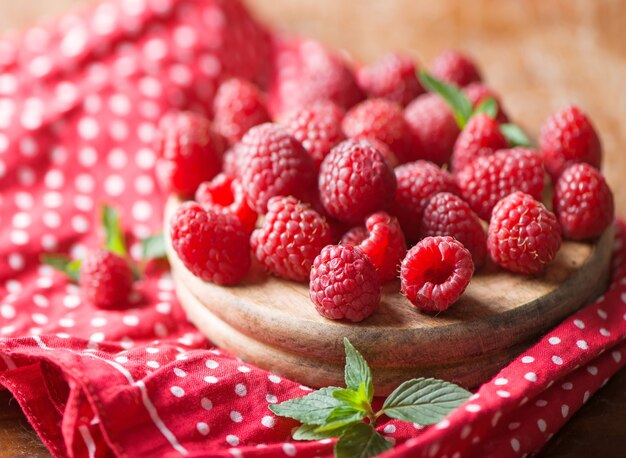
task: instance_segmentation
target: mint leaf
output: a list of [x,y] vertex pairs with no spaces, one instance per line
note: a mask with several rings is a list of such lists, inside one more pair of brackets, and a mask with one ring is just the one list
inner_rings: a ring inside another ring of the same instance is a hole
[[527,135],[520,127],[516,125],[511,123],[510,123],[500,125],[500,130],[507,140],[511,146],[516,146],[533,147],[534,145],[531,139]]
[[367,363],[360,353],[353,346],[348,339],[344,337],[344,343],[346,355],[345,377],[346,385],[350,390],[358,391],[361,384],[363,383],[365,387],[365,391],[368,402],[372,401],[374,393],[371,371]]
[[323,425],[316,429],[317,432],[323,432],[337,429],[339,427],[345,426],[353,423],[358,422],[364,418],[366,414],[363,410],[356,409],[350,406],[342,405],[333,409],[326,419],[326,421]]
[[333,392],[340,389],[336,387],[328,387],[313,392],[303,397],[290,400],[277,404],[270,405],[269,408],[273,413],[280,416],[292,418],[306,424],[313,425],[323,425],[331,412],[337,407],[344,404],[332,396]]
[[472,114],[472,116],[479,113],[483,113],[487,114],[490,118],[495,119],[497,115],[498,111],[498,104],[496,100],[492,97],[488,97],[479,103]]
[[334,398],[339,400],[348,405],[358,410],[368,411],[369,403],[365,389],[365,384],[361,383],[359,390],[355,391],[351,389],[341,389],[336,391],[332,394]]
[[472,105],[470,101],[459,88],[438,79],[425,71],[419,71],[419,78],[422,84],[428,91],[439,94],[447,103],[450,107],[458,125],[462,129],[472,115]]
[[383,405],[382,411],[389,417],[425,425],[429,425],[439,422],[448,414],[468,399],[472,394],[455,384],[432,378],[418,378],[404,382],[388,396]]
[[127,257],[127,251],[125,242],[120,223],[119,213],[113,208],[105,204],[102,208],[102,223],[105,233],[105,249],[123,257]]
[[163,233],[159,233],[148,237],[142,240],[142,257],[144,260],[159,259],[166,257],[166,251],[164,237]]
[[319,440],[332,437],[338,437],[345,431],[346,427],[338,427],[338,428],[326,431],[317,431],[318,425],[309,425],[303,424],[294,431],[292,437],[295,440],[301,441],[312,440]]
[[336,458],[365,458],[374,457],[390,449],[393,445],[383,438],[371,425],[363,423],[357,423],[347,428],[341,436],[339,440],[335,445],[334,452]]
[[41,255],[41,262],[51,266],[57,270],[67,275],[72,281],[77,282],[79,281],[80,274],[81,260],[72,260],[66,256],[62,255]]

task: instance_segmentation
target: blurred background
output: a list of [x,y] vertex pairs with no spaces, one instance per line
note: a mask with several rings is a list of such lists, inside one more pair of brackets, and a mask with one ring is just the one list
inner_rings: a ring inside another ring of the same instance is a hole
[[[427,65],[444,48],[457,48],[467,52],[477,60],[489,85],[501,93],[504,106],[512,117],[534,135],[547,115],[569,103],[577,104],[589,114],[600,133],[605,151],[604,171],[616,195],[618,215],[626,216],[626,186],[621,179],[626,176],[626,130],[623,125],[626,114],[626,41],[623,37],[623,29],[626,24],[626,3],[621,0],[526,0],[475,0],[471,2],[459,0],[340,0],[243,0],[266,22],[285,31],[310,35],[332,46],[344,49],[358,60],[367,62],[390,50],[403,51],[415,57],[423,65]],[[45,17],[54,16],[92,0],[5,0],[0,3],[0,30],[19,29]]]

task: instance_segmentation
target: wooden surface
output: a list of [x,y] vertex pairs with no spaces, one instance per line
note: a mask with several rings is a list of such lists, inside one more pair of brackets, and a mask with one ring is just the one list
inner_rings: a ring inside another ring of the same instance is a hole
[[[605,150],[605,172],[616,195],[616,210],[622,217],[626,216],[626,189],[622,177],[626,176],[626,129],[622,126],[626,107],[626,93],[623,89],[626,72],[626,42],[623,38],[626,8],[622,0],[519,0],[476,0],[470,3],[460,0],[294,0],[246,0],[249,5],[269,22],[286,30],[304,33],[321,39],[331,45],[348,49],[358,58],[367,61],[390,49],[404,50],[428,63],[443,47],[455,47],[471,52],[481,63],[488,82],[500,91],[507,110],[535,134],[546,115],[569,102],[576,103],[589,112],[601,135]],[[566,457],[589,456],[599,458],[623,455],[626,432],[626,369],[623,369],[549,442],[540,455],[546,457]],[[49,456],[24,419],[17,403],[4,392],[0,392],[0,457],[26,456],[30,457]],[[87,0],[9,0],[0,2],[0,30],[30,24],[38,17],[60,13]]]

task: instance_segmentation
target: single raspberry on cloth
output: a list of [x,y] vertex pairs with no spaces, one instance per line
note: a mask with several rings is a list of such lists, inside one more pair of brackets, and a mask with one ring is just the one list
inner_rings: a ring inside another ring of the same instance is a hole
[[480,268],[484,263],[487,254],[486,241],[486,233],[477,215],[473,212],[468,203],[459,197],[449,192],[442,192],[431,197],[424,211],[421,229],[422,237],[437,236],[450,236],[462,243],[470,252],[476,269]]
[[490,219],[492,210],[499,200],[515,191],[521,191],[532,196],[535,200],[541,200],[544,184],[544,172],[540,155],[532,149],[518,147],[511,149],[500,150],[492,155],[478,158],[473,161],[457,174],[456,179],[461,191],[461,195],[470,205],[472,209],[478,216],[487,221]]
[[364,227],[360,226],[354,228],[347,232],[342,239],[342,243],[357,246],[370,260],[378,272],[381,282],[386,282],[398,277],[398,268],[407,250],[404,234],[396,218],[384,212],[378,212],[368,217]]
[[417,241],[420,237],[420,228],[424,209],[432,196],[440,192],[447,192],[458,193],[458,188],[450,174],[429,161],[416,161],[395,168],[395,173],[397,181],[397,190],[391,213],[398,218],[403,231],[409,241]]
[[249,81],[239,78],[232,78],[223,82],[219,87],[215,96],[213,106],[214,117],[213,121],[214,129],[228,140],[230,144],[236,143],[253,126],[271,121],[262,95],[258,88]]
[[500,131],[498,123],[486,114],[481,113],[472,117],[465,126],[459,135],[454,146],[451,161],[451,169],[454,174],[458,173],[468,164],[477,158],[490,155],[496,151],[508,147],[507,140]]
[[481,76],[476,64],[467,56],[459,52],[452,50],[447,50],[438,55],[432,63],[431,68],[431,73],[440,80],[462,87],[477,81],[481,81]]
[[341,128],[341,124],[344,113],[342,109],[335,104],[327,101],[318,103],[311,107],[297,109],[287,114],[280,122],[285,128],[290,133],[300,142],[310,155],[318,168],[323,160],[334,146],[344,140],[345,136]]
[[471,253],[461,243],[452,237],[426,237],[409,250],[401,265],[401,291],[411,303],[424,312],[433,313],[441,312],[446,310],[459,299],[469,283],[474,271]]
[[508,117],[502,106],[502,103],[498,94],[492,89],[480,82],[473,82],[463,88],[463,92],[472,104],[472,108],[476,108],[480,103],[489,98],[493,98],[497,104],[497,108],[496,120],[500,123],[508,123]]
[[366,255],[356,247],[349,245],[330,245],[325,247],[315,259],[310,274],[310,298],[320,315],[330,319],[358,322],[370,316],[379,306],[381,295],[380,281],[375,268]]
[[352,140],[346,140],[335,147],[323,161],[320,169],[319,180],[320,199],[329,215],[341,221],[352,224],[362,223],[366,216],[374,212],[385,209],[392,202],[396,189],[396,180],[393,169],[389,165],[381,153],[373,146],[367,142]]
[[96,249],[88,252],[82,261],[80,269],[80,276],[79,285],[86,300],[101,309],[126,309],[134,280],[132,271],[128,261],[121,256],[105,249]]
[[357,73],[357,82],[364,92],[371,98],[383,98],[399,104],[405,106],[416,97],[424,92],[424,90],[416,76],[416,65],[414,60],[407,56],[396,53],[390,53],[383,56],[370,65],[360,68]]
[[519,273],[528,274],[535,274],[540,272],[554,259],[561,245],[561,230],[555,215],[544,207],[545,206],[530,195],[518,191],[509,195],[501,200],[494,208],[488,230],[487,246],[491,258],[495,263],[508,270]]
[[593,167],[584,163],[572,165],[564,170],[555,184],[553,200],[553,207],[563,232],[563,236],[568,239],[579,240],[589,239],[600,235],[612,223],[614,216],[614,202],[612,192],[601,173]]
[[602,145],[594,127],[588,117],[577,106],[570,106],[550,116],[543,125],[540,132],[539,143],[546,170],[555,181],[569,165],[583,162],[599,169],[602,161]]
[[455,142],[459,134],[460,130],[449,106],[438,94],[428,93],[418,97],[407,106],[404,113],[405,120],[412,133],[416,150],[416,157],[429,161],[441,166],[449,161]]
[[204,209],[201,205],[195,202],[186,202],[179,206],[171,219],[170,226],[170,234],[173,247],[184,265],[196,276],[203,280],[222,285],[232,285],[238,283],[248,271],[250,266],[250,246],[248,233],[236,217],[227,213]]
[[346,113],[342,125],[343,130],[348,137],[356,139],[374,139],[386,144],[398,159],[402,163],[415,159],[416,154],[410,129],[404,118],[402,107],[396,103],[385,99],[369,99],[361,103]]
[[307,152],[297,140],[281,127],[275,124],[266,123],[254,127],[245,134],[238,148],[241,182],[245,191],[248,205],[259,214],[265,213],[267,204],[270,198],[279,195],[292,195],[296,197],[306,199],[314,188],[316,175],[313,161]]
[[211,179],[220,172],[225,145],[225,139],[213,131],[209,120],[201,115],[191,112],[172,112],[164,116],[160,121],[155,144],[155,149],[159,156],[156,167],[156,172],[161,184],[167,192],[173,192],[186,196],[192,196],[200,183]]
[[252,233],[251,244],[253,252],[262,265],[271,273],[287,280],[306,281],[309,277],[311,267],[315,258],[324,247],[332,243],[330,228],[326,220],[309,206],[292,197],[273,197],[268,204],[263,226]]

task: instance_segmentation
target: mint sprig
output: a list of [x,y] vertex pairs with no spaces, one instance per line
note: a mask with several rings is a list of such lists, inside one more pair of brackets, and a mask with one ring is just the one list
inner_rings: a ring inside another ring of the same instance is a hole
[[142,258],[147,261],[154,259],[161,259],[166,257],[166,251],[164,237],[162,232],[150,236],[146,238],[141,241],[142,251]]
[[78,282],[80,275],[80,269],[82,262],[81,260],[73,260],[64,255],[50,254],[52,255],[41,255],[41,262],[48,265],[65,274],[68,278],[74,282]]
[[105,204],[102,208],[101,222],[105,232],[105,249],[123,257],[127,257],[127,250],[125,241],[121,226],[119,214],[117,210]]
[[507,140],[511,146],[535,147],[532,141],[520,127],[516,125],[511,123],[505,124],[500,124],[500,130]]
[[441,421],[444,417],[470,397],[469,392],[451,383],[431,378],[417,378],[402,383],[384,402],[383,406],[378,412],[374,411],[371,404],[374,394],[372,373],[366,361],[347,338],[343,338],[346,355],[345,374],[346,388],[330,387],[315,391],[305,396],[269,406],[270,410],[277,415],[291,418],[304,423],[293,432],[293,440],[317,440],[332,437],[339,437],[333,450],[336,458],[373,457],[391,448],[392,444],[376,431],[376,422],[382,415],[427,426]]

